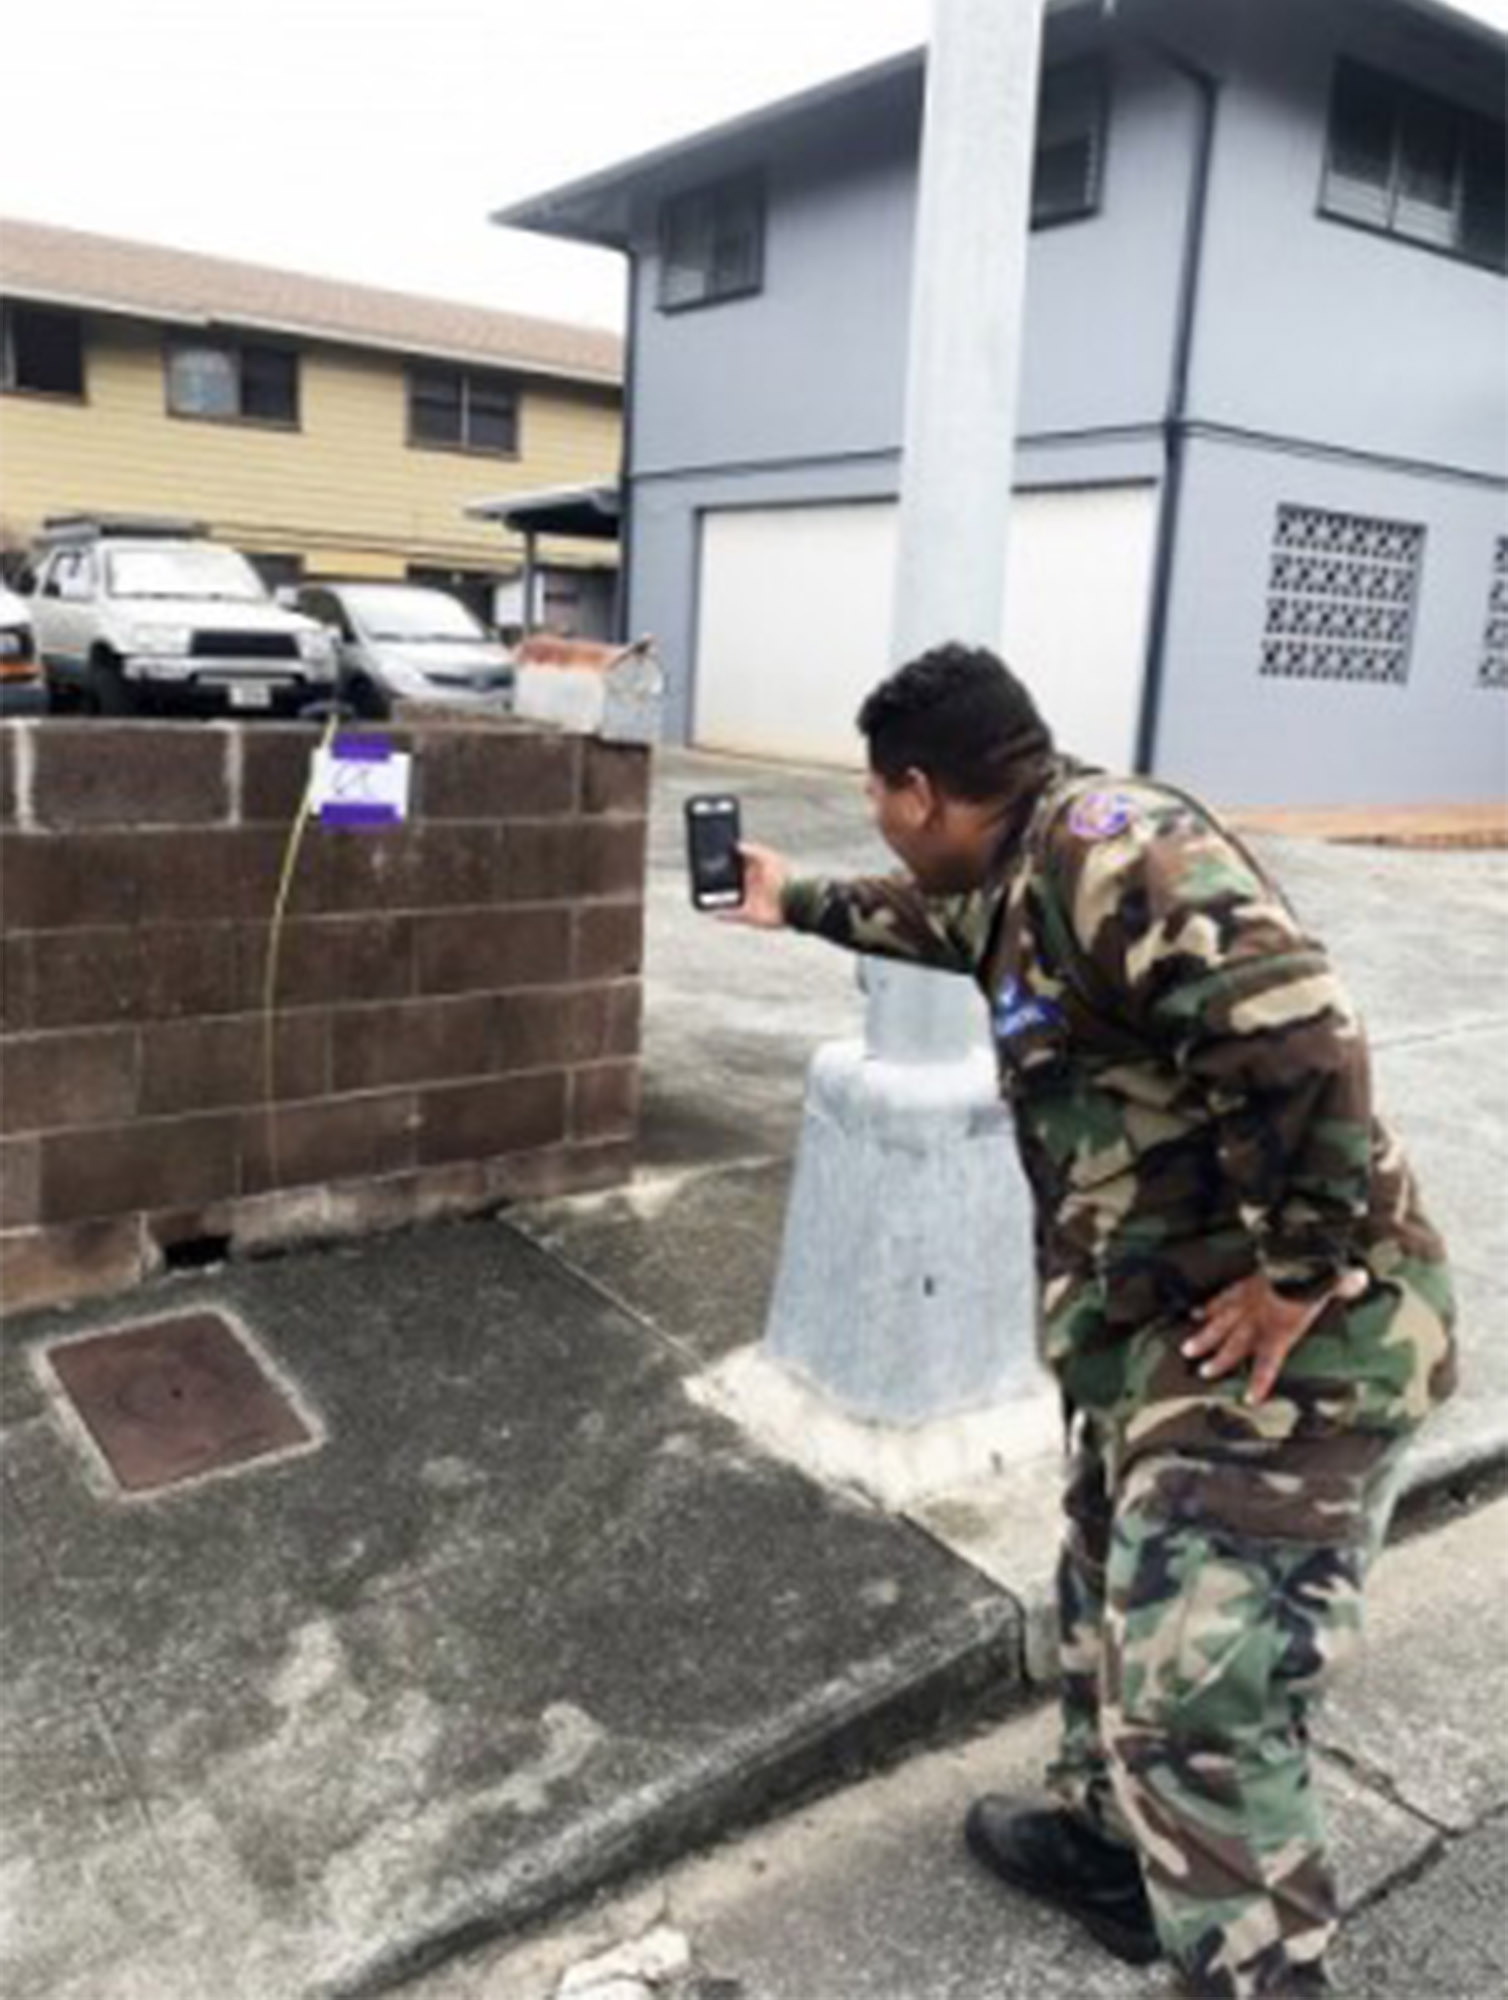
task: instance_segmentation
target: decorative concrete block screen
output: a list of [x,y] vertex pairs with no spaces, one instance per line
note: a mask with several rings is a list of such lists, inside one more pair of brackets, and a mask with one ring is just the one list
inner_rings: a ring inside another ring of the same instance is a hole
[[1261,673],[1357,682],[1406,682],[1426,536],[1422,525],[1286,504],[1278,507],[1270,572],[1267,618],[1261,658]]
[[173,1261],[486,1209],[514,1198],[614,1184],[629,1173],[636,1134],[648,751],[502,724],[423,723],[386,733],[413,761],[409,819],[381,832],[306,825],[287,893],[272,1015],[264,1007],[272,917],[317,734],[308,727],[45,721],[0,727],[0,916],[3,920],[3,1011],[0,1015],[0,1298],[11,1309],[120,1288]]
[[1508,537],[1498,537],[1496,542],[1478,679],[1480,685],[1499,689],[1508,688]]

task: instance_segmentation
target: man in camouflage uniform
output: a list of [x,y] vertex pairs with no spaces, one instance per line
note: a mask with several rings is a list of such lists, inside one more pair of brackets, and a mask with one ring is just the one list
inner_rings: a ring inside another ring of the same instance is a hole
[[1001,1876],[1068,1909],[1118,1956],[1144,1963],[1165,1952],[1184,1993],[1234,1995],[1320,1991],[1338,1906],[1307,1758],[1306,1711],[1355,1637],[1363,1575],[1385,1532],[1404,1441],[1453,1385],[1452,1300],[1442,1244],[1421,1210],[1403,1153],[1372,1113],[1365,1035],[1335,972],[1261,868],[1202,805],[1165,785],[1109,777],[1059,756],[1026,691],[991,654],[948,645],[891,675],[861,709],[876,822],[907,874],[842,882],[794,878],[770,850],[747,847],[744,922],[810,932],[846,947],[973,975],[989,1004],[999,1071],[1035,1204],[1040,1346],[1074,1417],[1059,1584],[1063,1727],[1050,1809],[992,1797],[976,1802],[965,1829],[973,1851]]

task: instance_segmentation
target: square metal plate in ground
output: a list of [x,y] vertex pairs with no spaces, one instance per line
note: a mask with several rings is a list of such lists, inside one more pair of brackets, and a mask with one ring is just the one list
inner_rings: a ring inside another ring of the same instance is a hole
[[46,1350],[51,1369],[120,1486],[129,1493],[144,1493],[315,1442],[315,1434],[226,1319],[213,1311],[195,1311],[55,1343]]

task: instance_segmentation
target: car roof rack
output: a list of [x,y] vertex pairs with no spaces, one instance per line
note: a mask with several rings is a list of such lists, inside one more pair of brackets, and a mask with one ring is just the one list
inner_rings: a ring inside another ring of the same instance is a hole
[[77,512],[46,517],[38,540],[45,543],[69,541],[90,541],[112,538],[175,539],[200,539],[209,537],[210,529],[206,524],[181,518],[110,512]]

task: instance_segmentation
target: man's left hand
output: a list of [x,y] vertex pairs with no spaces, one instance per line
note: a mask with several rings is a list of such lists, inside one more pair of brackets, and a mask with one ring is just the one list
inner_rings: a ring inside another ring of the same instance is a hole
[[1332,1300],[1356,1298],[1368,1285],[1363,1272],[1347,1272],[1331,1289],[1313,1300],[1295,1301],[1281,1297],[1260,1271],[1225,1289],[1199,1311],[1200,1329],[1181,1344],[1184,1357],[1201,1360],[1200,1376],[1215,1380],[1250,1361],[1252,1369],[1245,1400],[1254,1405],[1263,1402],[1273,1391],[1287,1357]]

